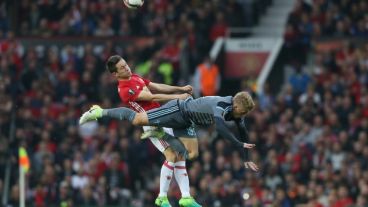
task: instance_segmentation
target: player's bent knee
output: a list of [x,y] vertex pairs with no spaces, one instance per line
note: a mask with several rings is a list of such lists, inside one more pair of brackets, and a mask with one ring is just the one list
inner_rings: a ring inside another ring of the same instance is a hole
[[146,113],[136,113],[134,119],[132,120],[132,124],[136,126],[140,126],[147,125],[148,123],[148,118]]
[[186,148],[188,152],[188,159],[191,160],[192,160],[198,157],[199,154],[198,149],[198,143],[197,139],[181,137],[180,140],[182,141]]
[[[185,159],[187,158],[182,155],[177,155],[176,162],[183,161],[187,160]],[[189,156],[188,154],[188,158],[189,160]]]
[[199,155],[198,150],[191,150],[193,151],[189,151],[188,158],[190,160],[196,159],[198,156]]
[[168,148],[162,153],[164,154],[167,161],[172,162],[176,162],[177,157],[175,152],[170,148]]

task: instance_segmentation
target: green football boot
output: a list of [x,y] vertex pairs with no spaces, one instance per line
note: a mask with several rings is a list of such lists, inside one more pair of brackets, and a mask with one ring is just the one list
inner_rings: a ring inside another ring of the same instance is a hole
[[203,207],[195,201],[193,197],[182,197],[179,201],[179,206],[182,207]]
[[170,203],[169,202],[168,198],[165,196],[160,196],[162,197],[157,197],[155,201],[155,205],[156,205],[160,207],[172,207]]
[[157,129],[149,130],[148,130],[142,133],[141,138],[142,139],[146,139],[151,137],[153,138],[162,139],[164,137],[165,133],[166,132],[162,129],[164,128],[155,128]]
[[93,105],[91,108],[80,117],[79,124],[81,125],[85,123],[90,121],[94,121],[102,117],[102,113],[103,109],[99,106],[97,105]]

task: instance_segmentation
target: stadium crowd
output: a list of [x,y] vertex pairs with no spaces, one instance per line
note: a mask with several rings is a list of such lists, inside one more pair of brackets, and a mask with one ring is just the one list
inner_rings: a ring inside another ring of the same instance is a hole
[[[177,58],[179,50],[184,47],[190,52],[189,63],[192,65],[201,61],[202,57],[209,49],[214,41],[217,37],[224,36],[228,27],[238,27],[244,25],[245,17],[244,10],[240,3],[234,0],[225,2],[221,1],[194,1],[190,2],[183,0],[168,1],[170,0],[149,1],[145,2],[145,6],[138,10],[129,10],[123,4],[122,0],[113,0],[109,1],[101,0],[83,0],[79,1],[63,0],[59,1],[49,0],[36,1],[24,0],[19,2],[15,15],[14,22],[10,21],[11,10],[0,6],[0,36],[6,37],[13,23],[19,25],[16,32],[18,36],[29,37],[35,36],[40,37],[92,37],[90,36],[110,38],[111,37],[127,38],[136,37],[153,37],[164,40],[167,44],[164,53],[174,56],[173,58]],[[269,0],[262,0],[262,2]]]
[[[37,207],[50,206],[152,206],[158,191],[158,178],[163,156],[147,141],[140,141],[141,129],[132,127],[128,123],[105,120],[81,127],[77,125],[78,118],[91,104],[101,103],[103,107],[112,107],[120,104],[113,78],[102,69],[107,56],[120,52],[113,47],[104,54],[94,52],[90,45],[85,46],[82,55],[66,45],[58,50],[50,48],[42,52],[23,46],[10,32],[6,32],[5,39],[0,42],[0,169],[5,169],[5,162],[10,159],[13,165],[10,195],[10,206],[17,206],[19,201],[19,187],[17,171],[17,150],[19,145],[26,146],[31,160],[31,169],[27,177],[27,203]],[[340,50],[327,53],[318,53],[313,64],[313,73],[308,73],[303,66],[294,66],[295,73],[291,75],[279,94],[270,94],[266,88],[265,93],[255,96],[257,107],[246,120],[251,144],[256,142],[257,148],[250,153],[252,160],[260,166],[261,172],[255,173],[245,170],[239,154],[211,128],[199,129],[200,157],[189,165],[188,169],[193,195],[204,206],[295,206],[299,205],[340,207],[355,206],[363,207],[368,205],[368,65],[368,45],[357,47],[347,45]],[[179,31],[177,21],[185,21],[190,29],[187,19],[193,15],[188,8],[180,6],[183,1],[175,1],[171,4],[147,6],[144,16],[120,12],[114,1],[110,4],[87,3],[79,0],[77,7],[66,0],[59,2],[60,15],[47,14],[51,9],[30,1],[22,1],[23,8],[32,8],[21,12],[21,34],[50,35],[86,35],[99,34],[132,35],[151,34],[162,35],[166,30]],[[198,16],[207,19],[210,23],[203,20],[192,21],[196,26],[193,31],[196,38],[211,39],[209,34],[212,16],[208,16],[213,5],[209,4],[198,11]],[[11,129],[11,117],[13,106],[16,111],[15,140],[8,140]],[[173,205],[180,196],[180,192],[174,180],[169,193]],[[186,11],[187,15],[179,16],[163,15],[163,8]],[[326,12],[347,14],[351,18],[349,7],[336,6]],[[324,0],[319,6],[311,6],[313,11],[324,8],[326,3],[336,2]],[[0,170],[0,192],[2,193],[4,171]],[[145,27],[137,27],[133,18],[139,18]],[[351,21],[351,26],[366,21],[366,17],[358,21]],[[366,2],[360,1],[358,9],[366,8]],[[59,24],[55,26],[51,18],[58,18]],[[295,36],[296,40],[303,41],[303,36]],[[151,15],[153,20],[145,20],[146,15]],[[173,22],[166,22],[165,18],[174,18]],[[194,52],[201,45],[193,44]],[[239,90],[251,90],[246,85]],[[116,25],[109,29],[106,25]],[[154,82],[157,76],[152,76]]]
[[303,44],[309,44],[313,38],[324,37],[346,37],[350,36],[365,37],[368,35],[368,14],[367,16],[368,8],[368,3],[363,0],[352,1],[344,0],[323,0],[313,1],[313,4],[308,4],[306,1],[298,0],[293,10],[289,16],[287,27],[287,34],[285,38],[290,41],[297,41]]
[[297,58],[304,62],[307,53],[312,46],[315,39],[328,38],[350,38],[352,37],[363,38],[368,36],[368,5],[367,1],[361,0],[354,1],[344,0],[322,0],[312,1],[314,4],[310,4],[303,0],[298,0],[289,16],[284,37],[285,45],[288,49],[288,53],[293,55],[293,59]]

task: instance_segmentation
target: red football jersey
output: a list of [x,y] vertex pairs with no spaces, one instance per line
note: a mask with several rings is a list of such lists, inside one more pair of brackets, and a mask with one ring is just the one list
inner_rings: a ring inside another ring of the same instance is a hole
[[119,95],[123,103],[127,105],[132,109],[138,112],[141,112],[160,107],[160,105],[158,102],[150,101],[136,101],[137,97],[146,85],[147,88],[151,80],[145,79],[135,74],[132,74],[130,80],[119,80],[118,87],[118,89]]

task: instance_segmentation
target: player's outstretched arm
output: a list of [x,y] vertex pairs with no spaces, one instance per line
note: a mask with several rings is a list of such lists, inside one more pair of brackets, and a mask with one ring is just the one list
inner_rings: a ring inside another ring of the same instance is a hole
[[187,93],[183,94],[152,94],[151,92],[147,91],[141,91],[138,96],[136,100],[139,101],[150,101],[165,102],[176,99],[183,99],[183,100],[189,97],[191,95]]
[[[224,122],[221,118],[217,117],[215,117],[216,127],[217,130],[220,135],[234,143],[236,146],[245,148],[249,149],[255,147],[255,144],[250,144],[241,142],[235,138],[235,137],[226,126]],[[258,169],[257,165],[252,162],[248,161],[244,162],[246,168],[249,168],[254,171],[258,171]]]
[[154,94],[157,93],[171,94],[174,93],[187,93],[191,94],[193,93],[193,89],[192,86],[188,85],[180,87],[181,86],[174,86],[163,84],[150,82],[148,86],[148,87]]
[[231,132],[227,127],[222,119],[218,117],[215,117],[216,129],[219,134],[223,137],[227,139],[233,143],[236,146],[249,149],[255,147],[255,144],[251,144],[240,142]]
[[[246,130],[244,119],[236,119],[235,122],[239,131],[240,139],[241,141],[245,142],[245,143],[249,141],[248,133],[249,135],[247,128]],[[243,151],[244,160],[247,160],[244,162],[245,168],[250,169],[254,171],[258,171],[259,169],[257,165],[254,162],[250,161],[249,155],[249,151],[248,150],[244,150],[246,151]]]

